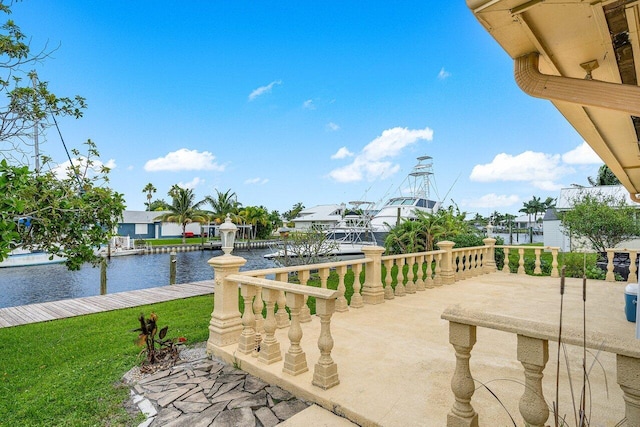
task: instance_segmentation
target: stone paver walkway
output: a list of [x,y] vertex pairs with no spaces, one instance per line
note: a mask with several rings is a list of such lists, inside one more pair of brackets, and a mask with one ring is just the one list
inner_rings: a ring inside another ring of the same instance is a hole
[[132,400],[148,418],[140,427],[179,426],[202,427],[235,427],[254,426],[273,427],[310,406],[279,387],[272,386],[253,376],[215,359],[209,359],[202,350],[202,357],[160,371],[136,381],[130,378],[124,378],[132,387]]

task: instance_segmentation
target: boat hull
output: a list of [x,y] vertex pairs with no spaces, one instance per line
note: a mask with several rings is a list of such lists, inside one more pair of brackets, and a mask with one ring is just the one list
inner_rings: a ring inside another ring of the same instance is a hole
[[65,258],[57,256],[44,252],[34,252],[24,251],[26,252],[14,253],[10,253],[8,257],[0,263],[0,268],[24,267],[31,266],[51,264],[61,263],[65,261]]

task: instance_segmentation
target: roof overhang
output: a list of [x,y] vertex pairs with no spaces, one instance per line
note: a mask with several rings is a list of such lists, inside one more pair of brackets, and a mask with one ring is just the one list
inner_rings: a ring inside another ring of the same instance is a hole
[[636,202],[640,194],[640,89],[637,78],[640,74],[640,46],[638,35],[640,24],[639,0],[590,1],[570,0],[467,0],[468,6],[482,25],[514,60],[514,74],[519,86],[530,95],[550,100],[614,173]]

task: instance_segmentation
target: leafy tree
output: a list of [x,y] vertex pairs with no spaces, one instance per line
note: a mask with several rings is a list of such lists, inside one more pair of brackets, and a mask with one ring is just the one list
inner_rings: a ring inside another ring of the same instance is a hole
[[150,203],[148,211],[156,211],[169,210],[171,205],[170,205],[163,199],[157,199]]
[[[29,165],[30,159],[34,157],[37,170],[40,160],[38,152],[35,157],[30,147],[34,144],[34,133],[51,125],[49,119],[61,116],[81,117],[86,106],[84,98],[78,96],[72,97],[59,97],[49,91],[47,82],[39,80],[35,72],[24,70],[29,66],[44,61],[51,53],[44,49],[37,54],[33,54],[28,43],[28,38],[12,20],[8,19],[0,29],[0,94],[4,95],[6,103],[0,107],[0,157],[8,159],[8,164]],[[0,13],[11,15],[11,7],[0,0]]]
[[[99,259],[94,252],[100,245],[106,243],[117,226],[125,207],[123,196],[102,185],[108,181],[108,168],[99,165],[96,159],[100,156],[94,143],[87,140],[88,154],[82,159],[77,159],[67,172],[66,177],[59,177],[53,170],[37,172],[29,169],[28,166],[12,166],[6,159],[0,160],[0,192],[4,195],[0,200],[0,260],[5,259],[9,252],[19,246],[26,249],[37,249],[66,258],[66,266],[72,270],[77,270],[85,262],[97,263]],[[74,156],[79,156],[79,151],[73,150]]]
[[249,239],[255,238],[256,236],[258,225],[266,226],[269,222],[269,218],[268,211],[264,207],[248,206],[242,210],[238,213],[238,217],[246,224],[250,225],[251,229]]
[[619,179],[617,178],[606,164],[603,164],[599,169],[596,178],[588,177],[587,179],[590,185],[595,186],[615,185],[619,185],[620,183]]
[[[282,227],[283,223],[282,217],[278,211],[277,210],[273,210],[269,213],[268,218],[271,225],[270,229],[269,234],[274,230],[276,230],[281,227]],[[266,238],[269,236],[263,236]]]
[[146,191],[147,204],[146,202],[147,207],[146,211],[151,211],[151,200],[153,196],[152,196],[157,190],[153,185],[152,183],[149,183],[143,188],[142,192],[145,193]]
[[196,222],[204,223],[208,222],[209,218],[206,212],[199,210],[204,201],[194,202],[195,195],[192,189],[182,188],[177,185],[173,185],[168,193],[172,200],[172,205],[168,207],[169,212],[154,218],[167,222],[172,222],[180,224],[182,228],[182,242],[186,244],[186,227],[189,223]]
[[612,248],[619,244],[623,241],[640,234],[640,229],[635,217],[637,209],[627,204],[624,198],[619,198],[601,193],[593,194],[589,192],[581,192],[572,202],[573,208],[560,214],[561,224],[572,236],[588,240],[594,250],[601,252],[608,248]]

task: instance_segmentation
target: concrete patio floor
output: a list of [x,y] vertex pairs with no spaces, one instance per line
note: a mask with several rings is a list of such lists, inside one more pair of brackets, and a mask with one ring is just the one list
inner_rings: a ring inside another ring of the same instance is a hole
[[[560,300],[558,278],[524,276],[499,272],[464,280],[448,285],[389,300],[379,305],[369,305],[333,315],[331,325],[334,347],[331,355],[338,366],[340,384],[326,391],[312,385],[313,368],[319,357],[317,342],[320,327],[318,317],[302,325],[304,334],[301,344],[306,353],[309,372],[293,377],[282,372],[282,364],[263,365],[255,358],[235,352],[237,345],[220,348],[217,356],[239,365],[242,369],[362,426],[443,426],[454,400],[450,385],[455,366],[454,350],[448,341],[448,323],[440,317],[445,308],[455,304],[516,317],[554,323],[558,323]],[[471,353],[471,371],[478,387],[472,399],[472,405],[479,414],[479,424],[486,426],[509,426],[513,417],[518,425],[524,425],[518,410],[518,401],[523,391],[524,371],[516,356],[516,334],[478,328],[476,344]],[[589,375],[591,406],[591,426],[614,426],[624,418],[624,404],[621,391],[616,382],[616,355],[600,352]],[[587,286],[587,330],[613,331],[635,341],[635,324],[626,321],[624,311],[624,284],[589,280]],[[561,384],[560,413],[570,415],[569,424],[573,426],[573,400],[578,401],[581,384],[582,348],[567,346],[568,369],[563,355],[560,371]],[[564,300],[564,325],[582,328],[582,279],[566,279],[567,288]],[[557,344],[549,342],[549,361],[544,371],[543,385],[547,402],[555,401]],[[275,332],[284,355],[289,346],[286,328]],[[567,371],[571,373],[576,397],[572,400],[568,387]],[[484,388],[480,381],[496,393],[506,409]],[[587,367],[591,366],[594,357],[588,354]],[[307,425],[314,425],[312,414]],[[546,424],[554,424],[551,416]]]

